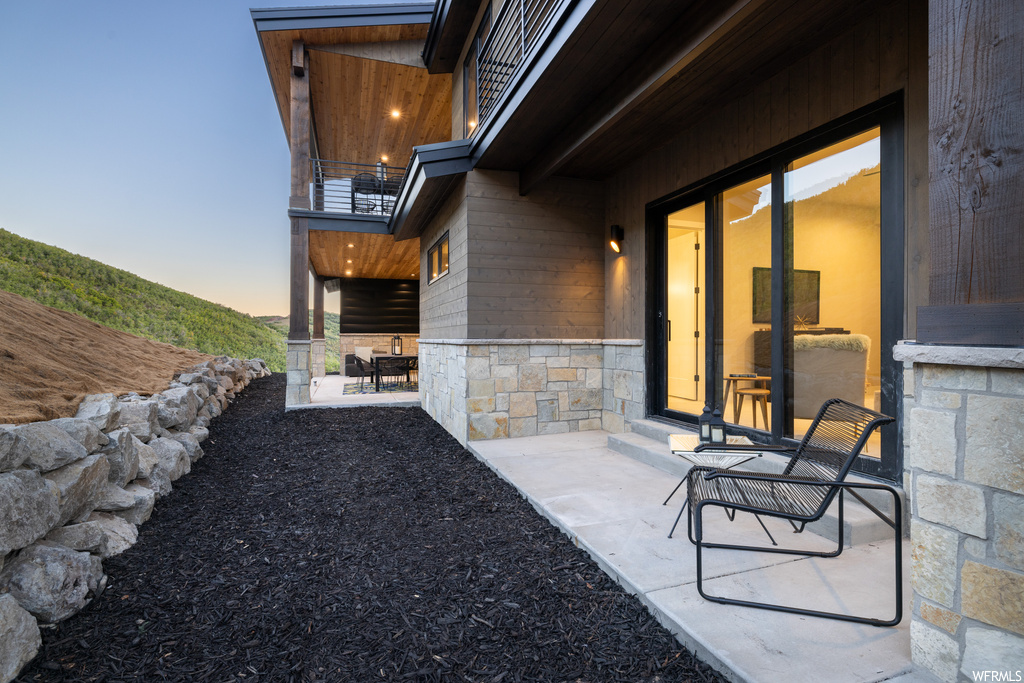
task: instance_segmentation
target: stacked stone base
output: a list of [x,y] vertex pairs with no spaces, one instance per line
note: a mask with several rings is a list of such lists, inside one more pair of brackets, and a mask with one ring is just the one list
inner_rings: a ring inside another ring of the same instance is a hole
[[200,445],[208,436],[207,426],[252,379],[270,374],[263,360],[244,361],[221,357],[179,373],[166,391],[152,396],[100,394],[85,397],[75,417],[16,426],[0,424],[0,683],[8,683],[36,654],[41,643],[38,623],[57,623],[75,614],[103,592],[106,582],[101,560],[119,554],[136,542],[138,525],[148,520],[156,500],[170,493],[174,481],[190,471],[192,463],[204,455]]
[[625,432],[629,420],[643,418],[645,401],[643,344],[641,340],[468,340],[419,340],[421,406],[462,444],[472,441],[604,429],[613,432]]
[[914,601],[911,628],[911,653],[915,665],[948,682],[967,680],[1020,680],[1024,672],[1024,349],[934,346],[901,344],[895,348],[895,359],[904,361],[906,491],[910,493]]

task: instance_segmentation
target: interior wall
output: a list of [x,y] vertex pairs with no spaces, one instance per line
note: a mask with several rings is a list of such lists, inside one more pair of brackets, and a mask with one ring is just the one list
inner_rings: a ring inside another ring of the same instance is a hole
[[[420,238],[420,337],[424,339],[467,338],[467,281],[468,275],[467,214],[466,179],[462,178],[458,181],[448,197],[437,211]],[[428,284],[429,268],[427,262],[428,251],[446,232],[449,240],[449,273]]]
[[606,281],[605,335],[611,338],[640,338],[645,336],[646,292],[645,205],[891,94],[904,91],[905,125],[905,336],[912,337],[916,328],[916,306],[927,302],[928,272],[928,100],[927,0],[903,0],[870,15],[834,39],[819,46],[766,81],[692,126],[679,130],[665,146],[649,152],[611,177],[607,183],[607,224],[621,224],[626,232],[624,256],[606,255]]
[[555,338],[596,339],[604,338],[604,262],[605,240],[603,183],[555,178],[525,197],[519,194],[519,174],[511,172],[476,170],[467,175],[468,265],[468,338],[527,339]]

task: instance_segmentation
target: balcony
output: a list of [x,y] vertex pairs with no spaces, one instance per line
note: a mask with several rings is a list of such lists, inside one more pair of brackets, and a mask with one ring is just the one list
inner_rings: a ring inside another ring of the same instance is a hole
[[319,212],[352,214],[390,218],[395,206],[395,202],[405,177],[405,168],[389,166],[382,162],[371,165],[310,158],[311,174],[310,210]]
[[558,10],[568,3],[564,0],[506,0],[497,15],[487,38],[484,42],[477,57],[478,129],[492,118],[502,96],[523,70],[551,21],[559,14]]

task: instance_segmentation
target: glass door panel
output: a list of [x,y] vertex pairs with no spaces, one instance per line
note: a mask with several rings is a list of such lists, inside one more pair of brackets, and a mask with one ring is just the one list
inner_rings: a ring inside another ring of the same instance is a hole
[[[787,264],[787,298],[785,314],[791,322],[792,336],[787,342],[787,369],[792,373],[792,432],[785,435],[800,438],[826,398],[837,397],[880,411],[881,365],[881,304],[880,229],[881,203],[880,130],[876,128],[792,161],[785,172],[786,242],[791,248]],[[880,457],[878,438],[866,448],[865,454]]]
[[771,388],[770,327],[771,317],[770,285],[771,281],[771,175],[766,175],[725,190],[720,197],[722,235],[721,248],[721,361],[718,365],[722,384],[722,413],[727,422],[765,430],[770,430]]
[[666,407],[672,410],[700,414],[704,404],[704,360],[705,356],[704,331],[704,277],[702,245],[705,233],[705,203],[701,202],[667,215],[667,322],[666,326],[667,350],[667,386]]

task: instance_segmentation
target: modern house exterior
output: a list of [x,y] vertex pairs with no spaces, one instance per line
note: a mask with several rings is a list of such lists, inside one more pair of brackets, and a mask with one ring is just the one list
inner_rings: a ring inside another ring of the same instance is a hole
[[[629,0],[439,0],[434,4],[381,4],[251,11],[291,151],[291,322],[288,353],[288,406],[308,403],[310,379],[323,374],[323,293],[380,282],[380,292],[418,290],[420,405],[460,442],[597,429],[618,433],[644,417],[694,426],[705,405],[720,409],[732,432],[766,443],[800,438],[823,399],[838,395],[896,417],[860,458],[858,471],[903,486],[910,511],[914,599],[911,635],[914,664],[950,682],[1021,660],[1024,640],[1024,185],[1021,65],[1024,61],[1024,5],[1006,0],[978,3],[967,0],[740,0],[724,3]],[[389,305],[380,305],[383,331]]]

